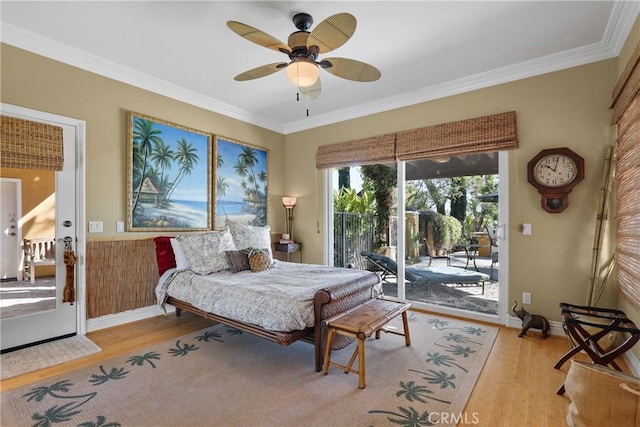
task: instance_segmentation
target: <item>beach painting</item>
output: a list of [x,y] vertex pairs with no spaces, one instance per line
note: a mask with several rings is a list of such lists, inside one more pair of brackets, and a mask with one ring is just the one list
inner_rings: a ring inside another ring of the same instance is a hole
[[212,136],[206,133],[136,113],[129,112],[128,121],[128,204],[127,227],[128,231],[186,231],[211,230],[212,194],[211,188],[212,176]]
[[215,228],[224,228],[226,219],[250,225],[263,226],[267,224],[268,154],[268,150],[216,135],[216,203]]

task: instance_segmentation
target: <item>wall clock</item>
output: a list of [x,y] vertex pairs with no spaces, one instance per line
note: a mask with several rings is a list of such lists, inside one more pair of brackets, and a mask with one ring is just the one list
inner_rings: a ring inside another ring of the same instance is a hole
[[567,147],[547,149],[541,151],[527,163],[528,182],[536,188],[541,196],[541,207],[549,213],[559,213],[565,210],[569,205],[568,195],[576,185],[584,179],[584,159]]

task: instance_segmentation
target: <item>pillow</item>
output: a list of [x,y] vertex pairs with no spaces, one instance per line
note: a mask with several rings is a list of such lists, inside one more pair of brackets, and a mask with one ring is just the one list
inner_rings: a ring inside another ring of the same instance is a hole
[[176,238],[183,250],[192,271],[198,274],[204,275],[228,269],[230,268],[226,258],[225,251],[230,250],[236,250],[229,229],[224,229],[226,230],[201,233],[191,235],[179,236]]
[[171,238],[170,241],[173,251],[176,263],[176,270],[187,270],[191,268],[189,261],[188,261],[180,244],[176,238]]
[[238,250],[250,248],[266,248],[270,264],[273,263],[273,258],[271,248],[271,231],[269,226],[253,226],[235,222],[226,219],[225,224],[229,229],[233,238],[233,242]]
[[170,243],[171,237],[167,236],[159,236],[154,238],[155,245],[156,251],[156,260],[157,260],[159,276],[162,276],[165,271],[172,268],[176,268],[176,262],[173,249]]
[[273,262],[269,258],[267,249],[252,248],[247,250],[248,260],[249,265],[252,272],[258,272],[268,270]]
[[230,266],[231,273],[237,273],[243,271],[250,270],[249,260],[246,252],[241,250],[237,250],[233,251],[225,251],[226,258]]

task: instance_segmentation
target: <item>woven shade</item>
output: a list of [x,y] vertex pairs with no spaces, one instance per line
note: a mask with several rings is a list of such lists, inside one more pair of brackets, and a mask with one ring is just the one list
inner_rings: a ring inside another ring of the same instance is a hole
[[635,97],[639,96],[640,92],[640,44],[639,42],[629,62],[617,82],[612,94],[612,105],[613,113],[611,121],[611,125],[618,123],[624,113]]
[[327,145],[319,147],[316,154],[316,165],[317,169],[381,163],[395,162],[395,142],[396,138],[395,134],[388,134],[357,140]]
[[404,131],[397,133],[397,141],[396,154],[399,160],[417,160],[421,159],[449,157],[468,154],[514,149],[518,147],[518,143],[516,119],[516,113],[512,111],[498,114]]
[[[631,304],[640,309],[640,95],[636,94],[621,116],[618,123],[617,166],[616,174],[617,186],[617,255],[616,259],[618,270],[617,280],[621,293]],[[636,71],[640,66],[636,61]]]
[[0,165],[3,167],[24,169],[63,170],[63,128],[55,126],[1,115],[0,146]]

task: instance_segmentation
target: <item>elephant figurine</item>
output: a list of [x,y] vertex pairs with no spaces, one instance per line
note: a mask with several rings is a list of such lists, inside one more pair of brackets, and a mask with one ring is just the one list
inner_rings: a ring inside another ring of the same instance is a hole
[[522,320],[522,328],[519,333],[518,337],[524,336],[530,328],[541,329],[542,333],[542,338],[546,339],[549,334],[550,330],[550,325],[548,320],[544,316],[540,315],[531,314],[521,307],[520,309],[516,310],[517,304],[517,300],[514,300],[514,304],[511,309],[511,310],[515,316]]

